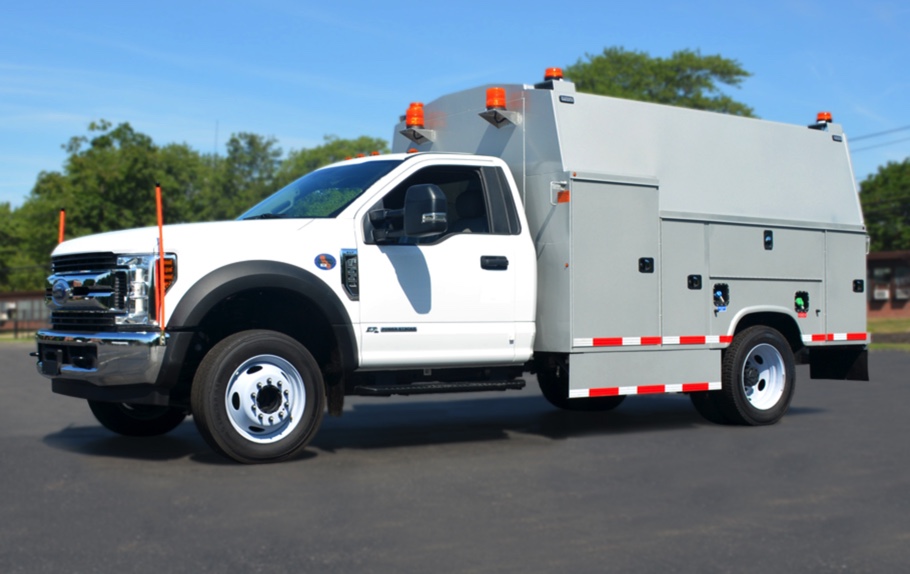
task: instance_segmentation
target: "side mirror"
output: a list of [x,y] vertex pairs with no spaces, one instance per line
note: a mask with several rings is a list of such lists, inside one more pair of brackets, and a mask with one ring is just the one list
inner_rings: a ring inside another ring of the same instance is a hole
[[409,187],[406,193],[404,209],[404,234],[409,237],[425,237],[445,232],[447,228],[447,205],[446,196],[438,186],[431,184],[420,184]]

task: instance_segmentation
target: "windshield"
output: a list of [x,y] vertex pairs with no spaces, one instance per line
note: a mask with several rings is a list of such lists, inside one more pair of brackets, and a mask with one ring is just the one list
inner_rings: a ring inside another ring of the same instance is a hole
[[378,180],[400,164],[402,160],[379,160],[316,170],[298,179],[270,196],[243,214],[237,219],[300,218],[333,218]]

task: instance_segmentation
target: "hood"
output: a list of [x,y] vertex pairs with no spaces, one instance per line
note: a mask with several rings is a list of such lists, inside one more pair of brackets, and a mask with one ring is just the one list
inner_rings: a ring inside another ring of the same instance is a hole
[[[164,226],[163,233],[164,248],[166,252],[178,252],[182,246],[202,243],[222,247],[249,245],[249,238],[258,234],[279,235],[284,232],[291,233],[312,223],[313,219],[272,219],[265,220],[231,221],[169,225]],[[145,227],[90,235],[66,241],[55,248],[51,256],[98,252],[115,252],[119,254],[142,253],[152,253],[157,251],[159,232],[158,227]]]

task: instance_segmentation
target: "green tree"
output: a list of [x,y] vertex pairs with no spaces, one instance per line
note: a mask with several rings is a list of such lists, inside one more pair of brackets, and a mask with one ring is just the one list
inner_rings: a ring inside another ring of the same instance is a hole
[[210,189],[211,193],[204,197],[205,203],[200,207],[205,220],[216,220],[233,219],[245,210],[270,194],[277,188],[275,178],[279,168],[282,151],[275,138],[243,132],[237,134],[233,134],[227,143],[227,153],[225,158],[217,160],[216,185]]
[[287,183],[319,167],[361,153],[388,152],[388,145],[384,140],[366,137],[348,140],[326,135],[323,145],[312,148],[293,151],[284,159],[275,139],[250,133],[240,133],[230,136],[225,157],[200,154],[185,144],[156,145],[149,136],[135,131],[127,122],[116,125],[102,119],[89,125],[87,134],[73,137],[63,147],[69,153],[62,171],[42,171],[22,206],[13,210],[9,204],[0,204],[0,290],[42,288],[49,266],[50,254],[58,240],[59,209],[66,209],[66,237],[71,238],[101,232],[156,224],[155,182],[162,185],[165,222],[170,223],[231,219]]
[[292,181],[320,167],[361,154],[380,153],[389,153],[388,144],[385,140],[364,136],[354,139],[342,139],[332,135],[325,135],[323,145],[291,151],[281,165],[276,178],[277,188],[283,187]]
[[742,68],[738,62],[718,55],[703,56],[699,51],[685,50],[676,51],[669,58],[653,57],[643,51],[630,51],[620,47],[608,47],[599,55],[586,54],[586,60],[579,59],[575,64],[566,67],[565,76],[575,82],[577,90],[583,92],[725,113],[749,117],[755,117],[752,108],[729,97],[720,90],[718,84],[736,87],[751,74]]
[[910,157],[901,162],[891,162],[878,168],[877,173],[869,176],[860,184],[860,199],[862,204],[867,229],[871,239],[871,251],[910,250]]

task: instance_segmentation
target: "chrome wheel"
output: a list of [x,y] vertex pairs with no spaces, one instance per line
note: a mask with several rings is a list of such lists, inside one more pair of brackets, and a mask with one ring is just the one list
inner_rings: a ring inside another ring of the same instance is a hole
[[769,344],[759,344],[750,351],[744,363],[741,377],[744,395],[752,406],[759,410],[767,410],[777,405],[784,391],[786,384],[787,370],[781,353],[773,346]]
[[224,399],[226,412],[234,429],[245,439],[260,444],[278,441],[292,432],[299,423],[307,401],[307,395],[302,377],[292,364],[278,356],[270,355],[258,355],[247,360],[236,369],[228,382]]

